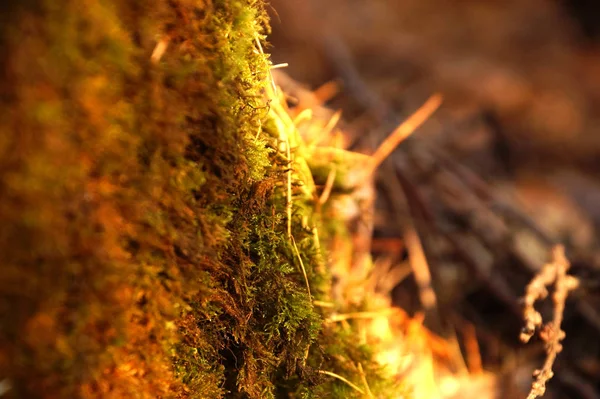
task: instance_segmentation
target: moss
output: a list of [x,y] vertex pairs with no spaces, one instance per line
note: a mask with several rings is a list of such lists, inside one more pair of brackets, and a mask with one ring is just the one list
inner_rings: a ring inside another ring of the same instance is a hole
[[[0,281],[0,376],[8,378],[13,387],[7,397],[126,397],[264,398],[311,391],[314,395],[350,397],[343,386],[318,376],[314,369],[326,366],[358,376],[335,356],[368,363],[368,354],[337,331],[322,327],[322,317],[312,306],[296,252],[287,234],[285,181],[288,162],[277,150],[277,135],[267,134],[273,127],[262,92],[267,81],[268,60],[255,49],[268,30],[262,2],[253,0],[90,1],[42,0],[27,2],[8,1],[1,33],[2,55],[0,125],[0,250],[2,258]],[[293,233],[314,296],[325,299],[329,284],[312,231],[304,222],[316,223],[311,200],[298,193],[294,196]],[[159,61],[150,59],[158,43],[169,44]]]

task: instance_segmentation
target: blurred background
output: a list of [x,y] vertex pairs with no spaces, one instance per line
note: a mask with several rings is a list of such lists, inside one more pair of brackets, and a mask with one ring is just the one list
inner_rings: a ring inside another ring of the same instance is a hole
[[[414,224],[424,247],[438,303],[433,315],[426,313],[425,324],[441,337],[456,337],[464,356],[468,357],[468,337],[474,334],[482,370],[495,372],[496,387],[485,392],[480,387],[462,397],[524,398],[531,382],[531,372],[544,358],[543,342],[537,341],[525,348],[517,341],[521,325],[519,300],[529,280],[549,258],[550,247],[557,243],[565,244],[573,273],[584,282],[567,303],[564,325],[567,337],[546,397],[561,398],[600,398],[600,258],[598,230],[600,219],[600,3],[588,1],[530,0],[526,1],[356,0],[271,0],[272,29],[270,54],[274,63],[289,63],[285,71],[303,89],[321,94],[335,87],[322,97],[326,109],[343,112],[340,127],[350,150],[369,154],[401,122],[434,93],[443,94],[443,107],[398,150],[378,173],[372,250],[375,259],[385,259],[391,269],[398,268],[411,256],[406,237],[408,219]],[[392,301],[412,315],[423,311],[417,278],[410,276],[398,280],[391,290]],[[552,304],[547,302],[544,317],[552,314]],[[467,362],[470,373],[479,367]],[[398,199],[398,186],[404,199]]]
[[[339,46],[344,47],[361,77],[389,106],[400,112],[413,107],[433,91],[442,91],[445,98],[443,115],[438,116],[447,124],[446,129],[471,127],[480,119],[504,143],[504,163],[518,163],[520,167],[548,171],[568,166],[581,167],[593,173],[599,162],[597,156],[600,149],[599,119],[600,95],[600,53],[598,43],[600,24],[600,6],[592,2],[533,0],[525,1],[482,1],[382,0],[280,1],[274,0],[271,43],[274,62],[289,62],[287,72],[296,79],[315,87],[329,80],[344,78]],[[362,110],[344,109],[347,118],[352,118]]]

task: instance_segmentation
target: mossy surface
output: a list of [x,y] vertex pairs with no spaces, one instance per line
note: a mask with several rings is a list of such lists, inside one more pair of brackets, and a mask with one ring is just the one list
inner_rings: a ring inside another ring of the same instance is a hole
[[[256,48],[268,28],[261,2],[252,0],[93,1],[42,0],[5,2],[1,32],[0,185],[0,375],[13,386],[5,397],[223,398],[256,398],[296,396],[300,393],[320,397],[353,397],[344,384],[323,377],[314,370],[324,367],[359,378],[353,362],[368,362],[369,357],[336,327],[322,328],[321,316],[314,310],[297,257],[302,259],[314,296],[322,298],[328,290],[327,274],[321,269],[314,233],[303,221],[314,223],[310,201],[295,199],[292,233],[300,251],[296,253],[287,233],[285,184],[288,162],[277,151],[278,142],[260,127],[269,126],[268,109],[262,91],[267,80],[267,59]],[[167,44],[160,58],[154,49]]]

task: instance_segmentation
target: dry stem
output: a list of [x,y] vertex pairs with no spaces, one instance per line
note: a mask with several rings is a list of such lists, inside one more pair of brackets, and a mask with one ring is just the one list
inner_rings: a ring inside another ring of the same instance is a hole
[[158,63],[167,49],[170,41],[170,37],[165,37],[160,40],[155,47],[152,53],[151,57],[151,61],[154,63]]
[[409,253],[409,262],[411,266],[415,280],[418,284],[420,300],[422,305],[427,311],[436,308],[437,304],[437,298],[432,286],[432,280],[429,266],[419,237],[411,221],[406,229],[405,228],[404,235],[405,240]]
[[357,367],[359,372],[364,386],[365,386],[366,394],[369,399],[373,399],[374,397],[371,391],[367,381],[366,376],[361,363],[358,363]]
[[294,238],[293,235],[290,235],[291,241],[293,245],[293,247],[299,261],[301,269],[306,285],[307,291],[309,296],[312,300],[312,296],[309,282],[306,270],[299,251]]
[[408,137],[420,126],[438,109],[442,102],[442,96],[439,94],[434,94],[416,111],[407,119],[402,123],[386,138],[373,155],[371,168],[374,170],[389,156],[398,145]]
[[326,323],[330,323],[350,320],[355,319],[371,319],[380,317],[384,317],[390,314],[398,312],[398,309],[394,308],[387,308],[377,311],[355,312],[343,314],[336,314],[331,316],[325,320]]
[[[561,341],[565,338],[565,333],[561,329],[565,304],[568,293],[578,287],[578,279],[567,274],[570,264],[564,255],[564,246],[558,245],[552,249],[552,261],[546,264],[527,286],[524,300],[525,304],[523,314],[525,324],[520,337],[521,341],[528,342],[537,329],[540,337],[546,343],[546,358],[542,368],[534,371],[533,375],[535,379],[527,399],[534,399],[545,394],[547,381],[553,377],[552,367],[558,354],[562,351]],[[548,295],[547,287],[554,284],[554,293],[552,297],[554,305],[554,313],[552,321],[544,325],[541,314],[534,308],[534,304]]]
[[345,383],[352,388],[358,392],[364,395],[365,391],[344,377],[329,371],[323,370],[317,370],[318,373],[330,376],[335,378]]
[[326,203],[330,196],[334,183],[337,171],[335,165],[336,164],[334,164],[329,173],[326,182],[325,186],[321,195],[319,198],[318,202],[320,205],[324,205]]

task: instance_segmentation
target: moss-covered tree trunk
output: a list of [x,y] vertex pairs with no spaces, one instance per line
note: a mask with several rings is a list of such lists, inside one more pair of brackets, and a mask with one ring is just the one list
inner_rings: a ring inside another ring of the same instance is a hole
[[300,394],[341,397],[361,396],[353,386],[324,376],[320,369],[344,375],[358,385],[365,379],[356,367],[361,361],[370,379],[369,351],[356,343],[351,331],[323,324],[310,299],[327,299],[328,279],[320,261],[310,196],[293,170],[297,167],[284,147],[263,92],[268,80],[268,61],[259,47],[267,26],[263,6],[259,0],[52,0],[6,1],[0,7],[0,392],[8,398],[40,397],[53,398],[286,397]]
[[[3,3],[0,162],[1,277],[0,296],[0,379],[12,386],[8,393],[14,397],[214,397],[241,392],[256,398],[269,395],[276,370],[285,362],[291,366],[307,344],[315,319],[309,311],[309,299],[284,260],[274,258],[286,243],[276,233],[283,221],[276,217],[282,211],[269,202],[277,177],[276,168],[270,168],[266,143],[253,140],[266,113],[261,93],[267,66],[265,57],[256,51],[256,40],[265,32],[262,5],[255,0],[92,1],[44,0],[25,2],[10,1]],[[278,308],[281,304],[306,310],[292,314]],[[293,305],[282,297],[296,295]],[[273,227],[267,234],[261,226]]]

